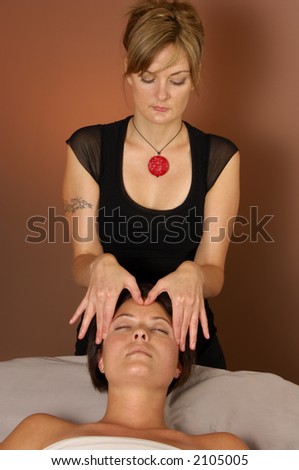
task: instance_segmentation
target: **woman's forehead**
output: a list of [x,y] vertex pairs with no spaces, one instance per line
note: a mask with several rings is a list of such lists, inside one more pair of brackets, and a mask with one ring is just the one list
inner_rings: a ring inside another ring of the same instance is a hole
[[186,52],[180,47],[176,49],[174,45],[170,44],[161,49],[161,50],[157,52],[148,68],[152,72],[154,73],[160,70],[167,68],[183,67],[185,69],[189,70],[189,63]]
[[168,313],[164,307],[158,302],[154,302],[151,304],[146,306],[137,304],[133,299],[128,299],[120,305],[115,313],[114,318],[115,319],[124,314],[128,314],[127,316],[134,318],[144,317],[151,318],[162,318],[167,319],[171,324],[171,319]]

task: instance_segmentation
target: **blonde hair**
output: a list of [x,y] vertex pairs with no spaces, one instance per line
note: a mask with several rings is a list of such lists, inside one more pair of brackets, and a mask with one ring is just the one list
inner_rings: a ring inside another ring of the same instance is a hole
[[165,64],[165,68],[171,65],[175,62],[181,50],[185,52],[189,62],[191,78],[193,85],[197,85],[202,58],[204,37],[204,31],[202,22],[195,8],[189,3],[185,1],[173,0],[141,0],[130,9],[128,23],[123,38],[123,44],[127,53],[127,66],[126,75],[133,73],[141,73],[148,70],[156,55],[160,51],[167,45],[172,44],[175,46],[174,54],[168,64]]

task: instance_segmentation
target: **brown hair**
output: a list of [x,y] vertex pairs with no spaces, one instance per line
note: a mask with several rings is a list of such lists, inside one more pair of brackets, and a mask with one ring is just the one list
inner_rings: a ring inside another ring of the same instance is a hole
[[195,8],[188,1],[170,0],[141,0],[134,5],[129,12],[129,18],[123,38],[123,44],[127,52],[127,66],[126,75],[133,73],[141,73],[147,70],[153,61],[156,54],[166,46],[172,43],[175,47],[175,51],[170,63],[166,64],[166,67],[170,66],[176,59],[182,48],[186,54],[189,62],[192,84],[196,87],[198,80],[203,51],[204,31],[202,22]]
[[[95,343],[96,325],[96,320],[94,316],[90,328],[87,351],[89,372],[94,387],[100,391],[108,391],[108,382],[105,375],[99,369],[98,364],[99,352],[102,348],[102,344],[98,345]],[[187,335],[186,344],[186,348],[185,352],[179,352],[179,361],[182,367],[182,371],[179,378],[173,380],[169,386],[168,393],[178,386],[182,385],[186,382],[190,375],[192,366],[194,362],[195,354],[188,346],[189,341]],[[158,296],[156,300],[164,309],[169,316],[172,317],[172,306],[171,301],[167,293],[163,292]],[[132,298],[131,293],[127,290],[123,290],[118,300],[115,310],[115,313],[121,305],[126,301]],[[139,285],[142,297],[144,300],[153,286],[148,283],[143,283]]]

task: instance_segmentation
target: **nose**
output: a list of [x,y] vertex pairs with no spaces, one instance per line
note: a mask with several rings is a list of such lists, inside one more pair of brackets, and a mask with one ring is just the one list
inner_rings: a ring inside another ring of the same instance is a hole
[[149,336],[145,328],[140,327],[136,329],[133,334],[133,339],[136,341],[147,341],[149,340]]
[[168,87],[166,82],[165,81],[161,81],[157,83],[156,95],[160,102],[162,102],[168,99],[169,97]]

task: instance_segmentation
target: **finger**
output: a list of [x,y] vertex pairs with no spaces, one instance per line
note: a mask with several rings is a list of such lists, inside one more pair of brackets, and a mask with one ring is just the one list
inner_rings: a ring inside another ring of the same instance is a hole
[[91,321],[96,312],[96,309],[93,303],[89,303],[86,308],[85,311],[80,329],[78,335],[78,339],[82,339],[84,338],[86,334]]
[[185,306],[184,308],[183,315],[183,320],[181,325],[180,344],[180,349],[183,353],[185,350],[186,346],[186,338],[187,334],[190,324],[190,320],[192,316],[192,310],[189,308]]
[[196,348],[197,337],[198,331],[198,326],[199,320],[198,311],[196,310],[195,309],[191,317],[189,329],[189,346],[191,350],[195,350]]
[[209,339],[210,337],[208,323],[208,321],[205,308],[204,305],[204,303],[200,309],[199,316],[199,320],[202,328],[203,334],[206,339]]
[[88,303],[88,300],[86,296],[85,296],[77,308],[75,312],[69,321],[69,324],[74,324],[81,316],[84,312]]
[[106,302],[106,297],[103,295],[98,295],[97,302],[95,307],[96,321],[96,328],[95,343],[100,345],[103,339],[103,330],[105,314],[106,310],[105,306]]
[[161,293],[166,291],[167,293],[167,288],[159,281],[158,281],[149,292],[144,302],[144,306],[149,305],[155,301],[156,299]]
[[96,330],[95,343],[99,345],[103,340],[104,339],[103,334],[103,320],[102,316],[97,313],[96,314]]
[[102,336],[101,340],[106,338],[107,336],[110,325],[115,312],[115,308],[117,301],[118,296],[117,295],[113,295],[113,296],[106,297],[106,299],[105,303],[103,307],[102,324],[101,326],[102,330]]
[[142,297],[141,292],[139,288],[135,279],[134,277],[133,280],[125,286],[130,292],[132,296],[132,299],[138,304],[143,305],[144,303],[144,301]]
[[183,316],[183,310],[182,303],[179,301],[172,301],[173,312],[172,315],[172,322],[174,333],[175,339],[178,345],[179,347],[180,345],[181,331]]

